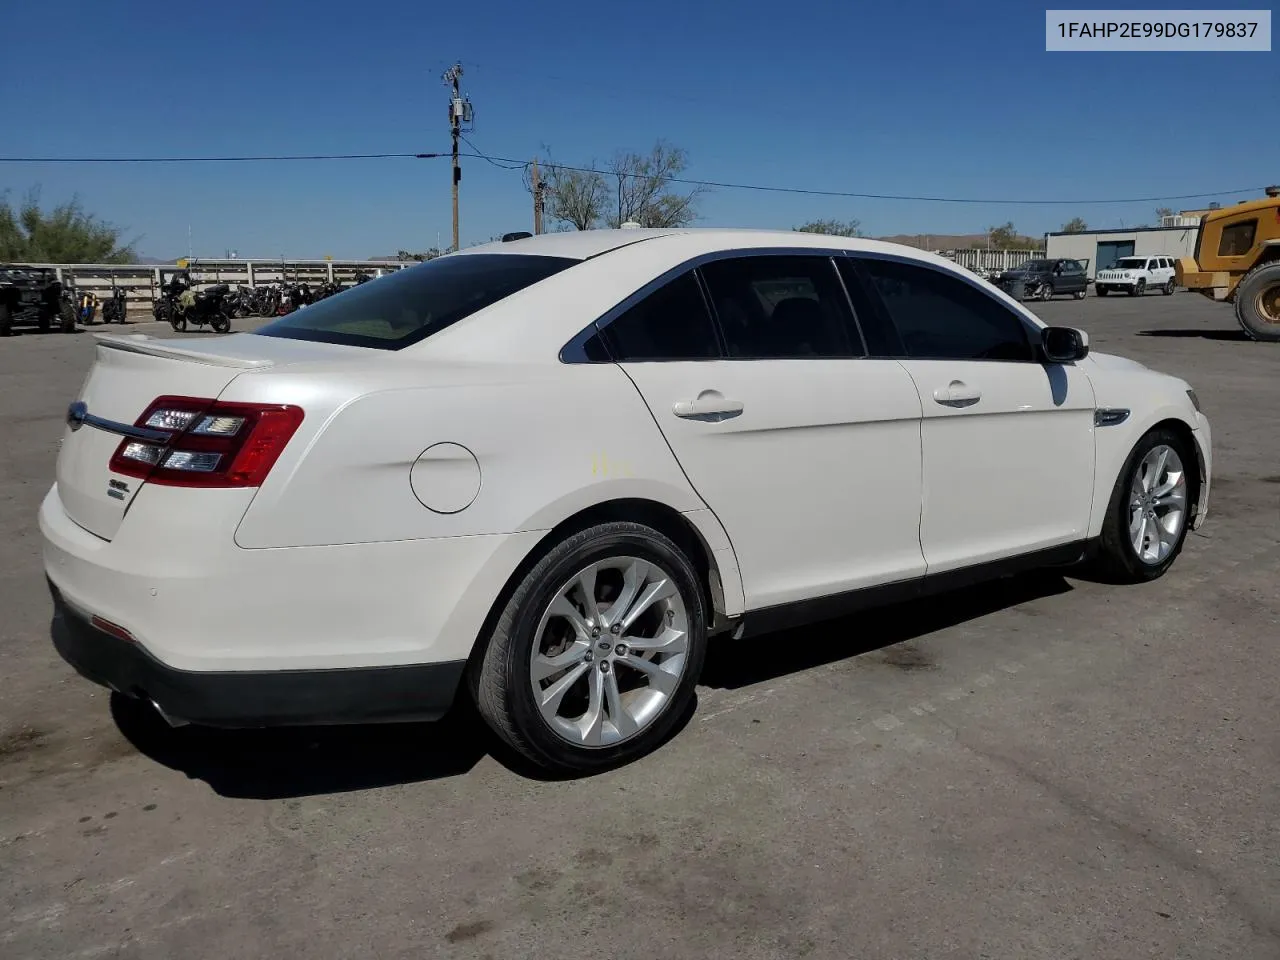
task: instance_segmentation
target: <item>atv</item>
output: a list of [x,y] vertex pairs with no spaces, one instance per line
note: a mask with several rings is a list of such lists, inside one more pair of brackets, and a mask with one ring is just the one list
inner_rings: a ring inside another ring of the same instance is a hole
[[55,326],[62,332],[75,332],[77,309],[71,296],[58,278],[56,271],[50,268],[0,264],[0,337],[9,336],[15,324],[35,324],[41,332],[47,332]]

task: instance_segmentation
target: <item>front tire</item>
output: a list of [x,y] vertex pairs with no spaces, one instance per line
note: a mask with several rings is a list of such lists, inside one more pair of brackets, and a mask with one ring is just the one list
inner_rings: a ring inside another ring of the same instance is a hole
[[211,322],[212,329],[217,333],[222,334],[228,333],[231,328],[231,319],[225,316],[220,316],[212,319]]
[[1087,287],[1077,291],[1073,295],[1074,299],[1082,300],[1086,297],[1087,293]]
[[1194,505],[1198,502],[1199,478],[1194,451],[1182,437],[1170,430],[1162,428],[1150,431],[1141,438],[1127,459],[1114,487],[1094,559],[1094,566],[1112,582],[1141,583],[1159,578],[1171,567],[1184,545]]
[[11,309],[8,304],[0,304],[0,337],[7,337],[11,335],[12,318]]
[[1272,342],[1280,341],[1280,260],[1256,267],[1241,279],[1235,294],[1235,310],[1238,322],[1246,334],[1254,340]]
[[64,333],[74,333],[76,329],[77,318],[75,308],[69,303],[65,302],[61,304],[59,311],[60,319],[60,331]]
[[1144,295],[1146,286],[1145,279],[1140,278],[1137,282],[1129,287],[1129,296],[1140,296]]
[[707,622],[704,594],[692,562],[676,544],[655,529],[631,522],[613,522],[591,527],[557,544],[524,576],[498,617],[482,655],[471,668],[471,686],[481,716],[508,745],[541,767],[561,773],[585,773],[625,763],[651,751],[666,739],[692,702],[705,655]]

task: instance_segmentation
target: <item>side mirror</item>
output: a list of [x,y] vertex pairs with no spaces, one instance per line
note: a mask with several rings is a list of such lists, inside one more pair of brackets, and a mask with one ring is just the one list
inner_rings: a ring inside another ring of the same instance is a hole
[[1042,330],[1042,349],[1047,360],[1052,363],[1070,363],[1084,359],[1089,353],[1088,335],[1079,329],[1064,327],[1047,327]]

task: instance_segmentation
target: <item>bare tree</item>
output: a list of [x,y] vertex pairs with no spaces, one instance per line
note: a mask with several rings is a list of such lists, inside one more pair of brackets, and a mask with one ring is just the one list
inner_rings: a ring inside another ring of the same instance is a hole
[[644,227],[673,227],[686,226],[697,219],[697,202],[706,189],[698,185],[685,193],[672,190],[671,179],[679,176],[687,168],[687,151],[659,139],[647,155],[630,152],[618,153],[608,167],[614,182],[614,210],[607,218],[608,225],[616,228],[627,222],[635,222]]
[[832,220],[811,221],[794,227],[792,231],[829,235],[852,237],[863,237],[860,227],[860,221],[856,219],[851,219],[847,221]]
[[1156,220],[1157,224],[1161,223],[1165,217],[1172,216],[1176,213],[1172,208],[1164,207],[1157,207],[1155,211]]
[[1082,233],[1088,230],[1088,226],[1086,221],[1079,217],[1075,217],[1062,225],[1061,232],[1066,233]]
[[579,230],[588,230],[598,225],[603,218],[609,198],[608,186],[603,175],[593,170],[571,169],[550,164],[546,168],[544,184],[545,211],[552,220],[570,225]]

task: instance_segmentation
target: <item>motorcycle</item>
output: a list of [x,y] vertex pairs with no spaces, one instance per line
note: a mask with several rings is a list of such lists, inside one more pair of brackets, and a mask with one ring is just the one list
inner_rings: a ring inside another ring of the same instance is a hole
[[253,311],[253,300],[255,291],[251,288],[243,285],[238,285],[235,290],[228,293],[224,303],[224,311],[228,317],[241,318],[248,317]]
[[162,277],[161,294],[153,306],[153,315],[157,321],[170,323],[175,332],[185,331],[190,323],[197,327],[210,326],[216,333],[228,333],[231,327],[231,319],[225,311],[225,301],[230,289],[227,284],[217,284],[202,291],[193,290],[189,275],[184,272],[175,274],[167,284]]
[[77,316],[78,322],[84,325],[90,325],[94,323],[99,306],[99,300],[96,294],[88,292],[79,295],[77,299]]
[[102,320],[104,324],[117,323],[122,324],[126,323],[127,311],[126,295],[123,289],[117,288],[112,291],[111,296],[104,301],[101,308]]
[[335,280],[323,283],[316,289],[315,296],[316,301],[322,300],[341,292],[344,288],[340,283]]

